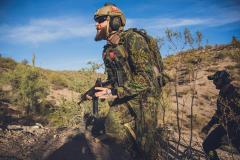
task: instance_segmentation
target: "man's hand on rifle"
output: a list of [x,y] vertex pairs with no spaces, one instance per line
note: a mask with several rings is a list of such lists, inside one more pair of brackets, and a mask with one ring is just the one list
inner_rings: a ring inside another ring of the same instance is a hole
[[92,97],[88,95],[86,95],[86,97],[88,100],[92,100]]
[[99,98],[100,99],[113,99],[117,98],[117,95],[112,95],[111,90],[111,89],[103,87],[95,87],[95,90],[99,90],[95,93],[95,96]]

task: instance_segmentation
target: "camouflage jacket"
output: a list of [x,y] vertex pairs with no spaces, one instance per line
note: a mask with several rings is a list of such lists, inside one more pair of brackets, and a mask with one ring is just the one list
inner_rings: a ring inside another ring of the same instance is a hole
[[119,98],[122,98],[134,95],[144,95],[148,94],[155,95],[159,94],[159,88],[156,87],[156,82],[154,79],[155,75],[154,74],[153,67],[150,65],[151,59],[149,46],[143,36],[130,30],[119,33],[120,39],[119,44],[108,44],[104,46],[103,55],[103,59],[105,66],[105,70],[108,76],[108,80],[112,80],[114,79],[116,83],[112,83],[112,88],[116,89]]
[[214,115],[209,123],[212,125],[216,123],[223,125],[224,128],[230,127],[234,124],[232,123],[240,124],[240,90],[231,84],[230,85],[226,91],[220,90],[219,95],[217,101],[217,109]]

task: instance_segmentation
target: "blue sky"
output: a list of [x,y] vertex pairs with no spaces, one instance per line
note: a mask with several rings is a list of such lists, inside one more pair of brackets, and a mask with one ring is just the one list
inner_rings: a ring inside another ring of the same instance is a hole
[[[0,53],[4,56],[11,57],[19,62],[26,58],[30,63],[33,52],[36,56],[36,65],[40,67],[56,70],[77,70],[87,66],[87,61],[101,62],[102,47],[105,43],[104,41],[98,42],[94,42],[95,30],[95,23],[93,20],[93,16],[96,10],[103,5],[106,1],[98,0],[86,0],[88,1],[79,0],[0,0]],[[233,35],[240,39],[240,0],[140,0],[136,1],[126,0],[113,0],[108,2],[115,3],[125,14],[127,18],[127,24],[126,28],[135,27],[146,29],[150,35],[157,37],[162,37],[166,28],[172,29],[176,31],[181,31],[186,27],[190,28],[192,32],[199,31],[203,32],[203,44],[207,39],[209,44],[221,44],[230,42]],[[167,50],[163,48],[161,52],[163,56],[167,54]]]

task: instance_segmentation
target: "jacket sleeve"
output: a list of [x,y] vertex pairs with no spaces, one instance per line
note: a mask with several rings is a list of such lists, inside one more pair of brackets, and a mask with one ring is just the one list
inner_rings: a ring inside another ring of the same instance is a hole
[[234,114],[240,123],[240,89],[238,88],[236,88],[236,92],[233,98],[233,104],[229,104],[233,106],[232,108],[234,113]]
[[234,100],[236,105],[237,110],[237,114],[240,115],[240,89],[239,88],[235,89],[237,90],[237,93]]
[[216,124],[219,123],[219,119],[217,115],[217,113],[215,113],[212,117],[210,121],[209,121],[207,125],[210,127],[211,127]]
[[119,97],[130,96],[134,94],[140,95],[138,94],[143,94],[147,92],[151,92],[155,90],[153,87],[151,75],[152,71],[151,72],[152,68],[150,61],[150,50],[146,41],[144,37],[143,37],[139,34],[134,32],[129,34],[124,47],[125,47],[128,53],[128,63],[130,67],[130,72],[131,76],[130,80],[129,80],[125,82],[123,87],[118,87],[118,94],[121,96]]

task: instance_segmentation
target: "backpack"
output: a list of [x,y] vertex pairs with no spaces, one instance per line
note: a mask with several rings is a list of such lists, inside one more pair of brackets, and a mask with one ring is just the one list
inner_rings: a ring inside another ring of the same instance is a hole
[[141,35],[144,38],[148,45],[151,55],[148,56],[150,56],[152,61],[151,61],[156,78],[158,82],[158,86],[157,87],[161,89],[166,83],[167,82],[169,78],[168,78],[165,73],[164,75],[163,68],[164,70],[162,58],[160,54],[157,42],[157,39],[154,38],[148,35],[145,30],[141,29],[132,28],[125,31],[121,34],[123,38],[124,36],[128,34],[126,33],[134,32]]

